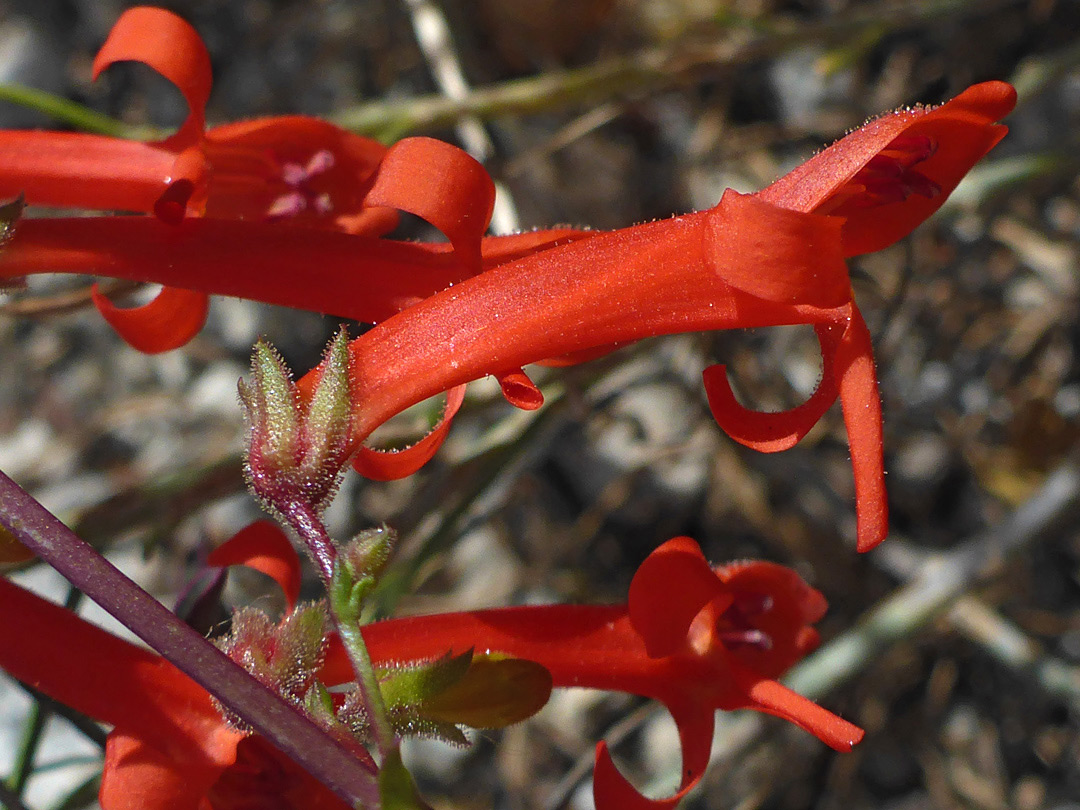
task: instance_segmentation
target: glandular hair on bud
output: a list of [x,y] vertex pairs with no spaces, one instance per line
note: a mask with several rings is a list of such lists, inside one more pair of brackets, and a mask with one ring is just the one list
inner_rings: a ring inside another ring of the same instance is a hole
[[352,576],[356,579],[370,577],[377,580],[385,567],[396,538],[396,533],[386,525],[380,527],[364,530],[351,539],[343,548],[341,552],[351,569]]

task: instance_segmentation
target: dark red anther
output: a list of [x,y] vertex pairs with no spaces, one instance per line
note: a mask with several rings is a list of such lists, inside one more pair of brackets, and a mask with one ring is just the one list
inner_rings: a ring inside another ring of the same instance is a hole
[[900,136],[873,157],[840,189],[833,196],[835,207],[825,206],[829,214],[843,215],[845,208],[864,209],[902,202],[913,195],[931,198],[937,197],[941,192],[940,186],[914,168],[936,153],[937,145],[929,136]]

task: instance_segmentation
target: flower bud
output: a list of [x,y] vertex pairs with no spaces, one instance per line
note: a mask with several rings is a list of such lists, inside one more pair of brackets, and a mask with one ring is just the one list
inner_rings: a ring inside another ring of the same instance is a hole
[[244,607],[234,612],[231,635],[218,641],[218,646],[233,660],[266,685],[292,703],[301,705],[314,682],[315,676],[322,664],[325,654],[328,623],[324,605],[320,603],[308,603],[300,605],[275,625],[262,610]]
[[256,345],[252,359],[253,383],[239,383],[240,399],[247,413],[249,439],[245,471],[252,490],[271,511],[288,515],[291,506],[302,503],[320,512],[336,491],[349,453],[350,402],[348,338],[342,329],[328,347],[311,400],[304,402],[285,363],[273,347],[261,340]]

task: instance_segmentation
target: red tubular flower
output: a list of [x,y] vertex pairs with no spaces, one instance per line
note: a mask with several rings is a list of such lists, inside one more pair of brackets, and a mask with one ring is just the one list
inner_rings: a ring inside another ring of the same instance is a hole
[[[208,692],[159,655],[119,639],[67,610],[26,591],[0,576],[0,613],[8,618],[0,624],[0,668],[83,713],[115,727],[108,737],[100,798],[104,810],[239,810],[252,807],[311,808],[318,810],[343,810],[349,806],[260,736],[240,733],[226,724]],[[210,557],[213,565],[245,564],[271,576],[284,588],[289,606],[294,606],[299,584],[299,563],[290,542],[275,525],[262,521],[245,529]]]
[[[0,197],[22,193],[30,204],[153,213],[163,221],[176,226],[186,215],[302,225],[376,237],[396,227],[399,208],[429,220],[446,234],[456,249],[452,260],[440,255],[444,272],[437,289],[480,270],[479,243],[489,217],[495,191],[485,171],[466,154],[448,144],[424,138],[407,139],[389,150],[378,142],[349,133],[320,119],[301,116],[266,118],[205,129],[204,109],[211,87],[210,59],[196,31],[178,16],[159,8],[135,7],[122,14],[93,63],[95,76],[117,61],[141,61],[176,85],[189,105],[189,115],[178,131],[161,143],[145,143],[76,132],[0,131]],[[149,306],[120,310],[95,290],[94,301],[104,316],[128,342],[142,351],[161,352],[182,345],[201,328],[207,313],[207,293],[220,291],[212,284],[200,283],[197,273],[162,291]],[[120,226],[143,236],[162,233],[151,222],[135,220]],[[102,247],[113,236],[99,219],[88,245]],[[64,222],[43,222],[32,227],[52,235],[65,229]],[[238,242],[249,250],[251,236]],[[295,267],[286,277],[296,284]]]
[[896,241],[936,208],[971,166],[1004,135],[1004,127],[992,123],[1011,109],[1016,95],[1007,84],[992,82],[975,86],[941,107],[893,113],[866,125],[755,196],[727,191],[715,209],[584,238],[503,264],[410,307],[353,342],[354,439],[359,443],[391,415],[425,398],[490,373],[500,377],[543,359],[606,349],[651,336],[685,331],[813,323],[821,343],[824,368],[817,392],[799,408],[768,415],[747,410],[736,402],[720,365],[706,371],[705,385],[716,420],[735,440],[766,453],[786,449],[803,437],[839,395],[849,435],[855,481],[860,551],[874,547],[887,533],[880,408],[870,337],[853,297],[844,257]]
[[[715,710],[751,708],[791,720],[837,750],[847,751],[864,736],[862,730],[782,686],[775,679],[819,643],[812,626],[826,611],[825,599],[789,569],[768,562],[742,562],[710,569],[695,541],[683,536],[666,542],[645,560],[632,581],[626,606],[531,606],[390,620],[363,627],[364,638],[375,660],[407,660],[431,657],[435,650],[497,652],[537,662],[550,671],[554,687],[586,687],[625,692],[657,699],[668,708],[678,727],[684,756],[680,792],[665,800],[651,801],[644,798],[615,770],[604,742],[598,745],[594,788],[599,809],[671,808],[700,780],[709,759]],[[351,678],[343,652],[331,649],[324,675],[329,683]]]
[[[431,661],[452,652],[501,653],[535,662],[549,670],[555,687],[590,687],[631,693],[660,700],[678,724],[684,760],[679,794],[661,801],[644,800],[617,772],[603,742],[597,746],[596,803],[603,810],[671,807],[697,783],[707,766],[715,709],[752,708],[782,717],[803,727],[837,750],[850,750],[864,732],[773,680],[818,644],[812,626],[826,611],[825,599],[790,570],[767,562],[742,562],[710,569],[695,541],[682,537],[666,542],[643,563],[632,581],[626,606],[532,606],[389,620],[362,628],[373,662]],[[204,690],[157,655],[121,640],[0,577],[0,610],[20,621],[0,623],[0,667],[83,713],[117,726],[109,736],[101,797],[104,809],[177,810],[258,806],[259,797],[281,796],[282,807],[342,808],[336,797],[256,735],[246,737],[226,726]],[[244,564],[269,574],[286,589],[290,605],[294,604],[299,561],[290,543],[275,525],[258,522],[214,553],[210,564]],[[342,649],[332,646],[320,678],[330,685],[351,681],[354,673]]]
[[[649,336],[697,330],[813,323],[822,346],[823,376],[816,393],[802,406],[782,413],[758,413],[740,406],[732,393],[722,365],[705,370],[705,388],[720,427],[742,444],[771,453],[796,444],[839,396],[849,436],[856,492],[859,549],[871,549],[887,534],[880,409],[870,338],[853,297],[844,258],[891,244],[937,208],[974,163],[1003,136],[1005,128],[993,123],[1011,109],[1016,95],[1009,85],[988,81],[938,107],[894,112],[867,124],[754,196],[727,192],[714,209],[610,232],[538,232],[507,241],[480,240],[487,216],[453,214],[469,196],[454,182],[441,182],[437,201],[449,226],[428,215],[450,238],[458,264],[448,269],[444,249],[388,242],[384,252],[365,242],[350,260],[346,243],[326,247],[290,229],[259,242],[246,223],[220,223],[170,239],[150,232],[150,223],[72,227],[26,221],[4,252],[2,276],[66,267],[272,300],[382,322],[352,344],[355,447],[381,423],[414,403],[491,373],[500,380],[512,401],[535,408],[540,394],[520,371],[527,364],[557,358],[582,359]],[[430,444],[371,462],[372,452],[361,451],[363,471],[385,478],[410,474],[432,454]],[[418,212],[411,199],[422,187],[415,176],[390,174],[394,194],[380,199],[377,181],[367,201]],[[366,301],[355,280],[380,278],[392,288]],[[305,256],[319,276],[302,279],[280,263]],[[456,225],[480,227],[455,238]],[[454,285],[424,299],[425,293],[446,284]],[[216,264],[215,252],[233,263]],[[232,254],[222,247],[234,237]]]
[[94,61],[94,78],[117,61],[143,62],[178,87],[189,107],[188,116],[177,132],[161,142],[147,143],[83,133],[26,131],[0,132],[0,197],[23,193],[30,204],[154,213],[167,222],[177,222],[186,213],[241,219],[290,216],[312,225],[361,232],[385,233],[397,223],[393,211],[364,210],[363,197],[387,148],[375,141],[348,133],[317,118],[290,116],[261,119],[206,129],[204,112],[212,84],[210,58],[197,32],[185,20],[161,8],[134,7],[121,14]]

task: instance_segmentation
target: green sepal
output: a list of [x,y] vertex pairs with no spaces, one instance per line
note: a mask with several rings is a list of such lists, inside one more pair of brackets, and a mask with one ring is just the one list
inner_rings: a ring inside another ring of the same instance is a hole
[[348,335],[343,326],[328,346],[321,366],[319,379],[315,386],[303,426],[303,440],[304,456],[300,468],[312,477],[328,469],[336,469],[348,445],[351,420]]
[[281,691],[285,694],[301,697],[324,660],[328,622],[324,604],[316,602],[299,605],[281,621],[277,628],[276,641],[271,665]]
[[391,550],[396,540],[396,533],[386,525],[366,530],[359,533],[341,548],[341,554],[347,560],[355,578],[370,577],[376,580],[380,577],[388,561]]
[[299,449],[299,431],[300,423],[296,390],[292,380],[290,371],[276,349],[268,343],[260,339],[255,346],[252,361],[252,369],[255,376],[255,392],[254,401],[256,409],[254,425],[258,435],[262,457],[280,469],[290,469],[295,465]]
[[407,706],[417,708],[464,677],[468,670],[472,657],[472,649],[458,655],[448,653],[436,660],[391,667],[377,668],[376,673],[387,709],[399,706]]
[[535,662],[498,653],[487,653],[473,656],[468,669],[463,676],[424,702],[419,709],[421,716],[445,723],[458,724],[480,729],[501,728],[521,721],[533,715],[547,703],[552,689],[552,675],[546,668]]

